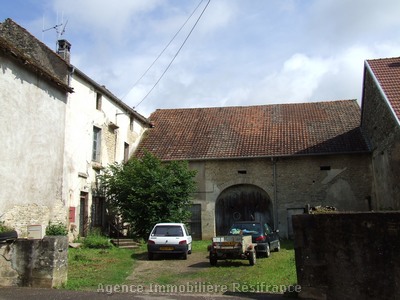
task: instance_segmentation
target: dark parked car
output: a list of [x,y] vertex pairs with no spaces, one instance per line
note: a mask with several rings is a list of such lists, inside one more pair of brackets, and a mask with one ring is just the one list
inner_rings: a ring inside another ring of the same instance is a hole
[[280,242],[278,234],[279,230],[274,230],[266,223],[250,221],[241,221],[233,224],[230,229],[228,235],[251,235],[253,243],[257,244],[256,248],[257,256],[262,257],[262,256],[269,257],[271,251],[280,251]]

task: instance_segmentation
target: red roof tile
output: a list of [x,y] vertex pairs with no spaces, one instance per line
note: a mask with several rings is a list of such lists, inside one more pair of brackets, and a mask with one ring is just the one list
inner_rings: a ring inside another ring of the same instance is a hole
[[165,109],[157,110],[148,118],[154,124],[154,128],[149,129],[146,136],[140,144],[138,149],[137,156],[141,154],[144,148],[164,160],[182,160],[278,156],[293,155],[363,152],[369,151],[359,128],[360,122],[360,108],[355,100],[340,101],[294,104],[285,104],[241,107],[198,108],[186,109]]
[[378,81],[388,100],[398,119],[400,119],[400,57],[395,58],[388,58],[372,60],[367,60],[367,62]]

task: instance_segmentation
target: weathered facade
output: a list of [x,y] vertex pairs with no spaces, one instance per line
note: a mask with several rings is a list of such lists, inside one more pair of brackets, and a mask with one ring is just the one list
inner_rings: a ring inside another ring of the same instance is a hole
[[377,210],[400,210],[400,120],[400,88],[399,84],[400,72],[400,58],[386,58],[388,59],[369,60],[365,62],[364,79],[362,103],[362,128],[370,143],[372,152],[373,188],[374,201],[373,208]]
[[0,167],[0,220],[15,228],[22,237],[27,235],[27,225],[34,224],[47,225],[49,220],[65,222],[67,214],[65,199],[63,192],[63,156],[65,148],[65,131],[66,109],[68,93],[72,91],[68,84],[69,64],[32,36],[25,30],[8,18],[4,23],[0,23],[0,65],[2,73],[0,77],[0,99],[1,103],[0,118],[2,125],[0,129],[1,142],[0,151],[1,162]]
[[195,197],[195,203],[202,205],[202,236],[206,238],[214,234],[221,234],[226,233],[230,225],[236,220],[265,220],[279,228],[282,236],[292,236],[291,219],[292,214],[303,213],[306,204],[315,205],[334,206],[343,211],[365,211],[369,209],[370,181],[369,154],[361,154],[357,156],[349,155],[341,155],[290,157],[236,160],[228,160],[200,162],[190,162],[191,167],[199,171],[197,181],[199,185],[198,192]]
[[359,127],[360,121],[360,109],[355,100],[329,102],[238,107],[158,110],[149,117],[155,127],[149,130],[146,137],[140,145],[138,156],[144,148],[166,161],[171,160],[188,160],[192,168],[197,170],[198,189],[194,201],[194,210],[198,220],[192,220],[196,225],[191,231],[205,240],[216,234],[223,234],[234,220],[259,220],[268,222],[279,231],[282,237],[292,235],[291,216],[303,212],[306,204],[334,206],[341,210],[350,210],[363,211],[370,209],[371,185],[370,154],[366,143]]
[[81,71],[75,68],[71,75],[70,83],[75,92],[68,98],[66,130],[65,165],[64,171],[65,185],[68,189],[66,193],[68,198],[69,220],[71,232],[74,236],[86,236],[90,227],[99,227],[107,233],[110,225],[106,217],[104,197],[97,192],[97,183],[96,176],[101,174],[103,168],[115,162],[121,163],[127,160],[135,148],[143,132],[150,125],[147,120],[112,94],[109,90],[93,81]]
[[0,193],[0,220],[12,227],[16,228],[20,237],[28,236],[27,225],[41,225],[45,228],[50,221],[68,224],[71,240],[79,234],[85,237],[90,226],[102,227],[106,226],[104,199],[96,193],[96,177],[107,164],[126,161],[134,150],[143,132],[151,124],[146,119],[124,103],[103,86],[95,82],[69,62],[71,45],[65,39],[58,42],[58,53],[54,52],[13,21],[9,19],[0,24],[0,64],[2,71],[0,78],[0,99],[2,108],[0,115],[3,125],[0,129],[1,136]]

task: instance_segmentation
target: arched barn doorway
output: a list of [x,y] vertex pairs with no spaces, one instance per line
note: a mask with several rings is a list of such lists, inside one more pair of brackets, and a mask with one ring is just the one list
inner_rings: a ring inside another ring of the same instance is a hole
[[245,184],[247,185],[234,185],[224,190],[218,197],[216,201],[215,213],[216,229],[217,235],[226,235],[231,225],[236,221],[247,221],[252,220],[266,222],[273,226],[273,217],[272,204],[270,198],[266,192],[257,186]]

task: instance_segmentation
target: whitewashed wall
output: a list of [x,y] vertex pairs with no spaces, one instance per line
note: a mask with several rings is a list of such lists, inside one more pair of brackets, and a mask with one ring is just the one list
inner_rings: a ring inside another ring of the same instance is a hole
[[[75,207],[75,221],[70,224],[75,229],[73,233],[74,237],[79,234],[79,226],[80,198],[81,192],[88,193],[88,198],[89,216],[90,218],[93,194],[93,190],[96,180],[96,173],[99,173],[102,167],[106,167],[115,162],[121,163],[124,159],[124,143],[128,143],[130,152],[132,153],[138,142],[141,135],[145,129],[143,124],[135,119],[131,130],[130,122],[130,117],[123,108],[119,106],[116,102],[105,95],[97,87],[80,75],[80,73],[76,73],[72,75],[71,82],[74,92],[69,96],[67,108],[65,161],[64,175],[68,207]],[[101,158],[99,162],[92,161],[93,139],[93,125],[101,129]],[[96,109],[96,101],[98,92],[102,94],[102,99],[101,110]],[[114,129],[111,124],[115,124],[118,128]]]
[[0,130],[0,219],[7,224],[16,228],[20,236],[27,236],[27,225],[38,224],[46,226],[50,220],[66,221],[66,209],[64,201],[62,186],[64,141],[64,134],[66,103],[66,94],[50,85],[40,77],[17,64],[0,55],[0,119],[1,123]]

